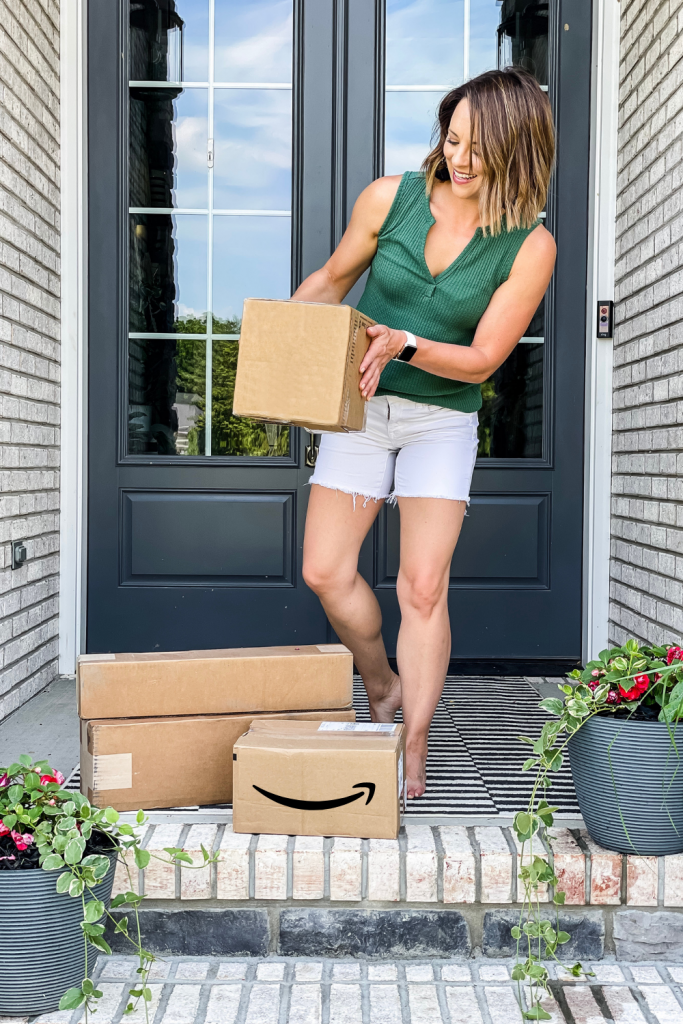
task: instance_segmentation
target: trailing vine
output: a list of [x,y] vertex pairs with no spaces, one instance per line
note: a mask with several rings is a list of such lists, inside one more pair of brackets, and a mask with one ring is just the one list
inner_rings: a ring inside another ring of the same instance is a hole
[[[558,686],[562,696],[543,699],[538,706],[556,717],[544,723],[539,738],[519,737],[521,741],[532,746],[532,756],[525,761],[523,770],[536,772],[527,809],[516,813],[513,826],[521,848],[519,877],[523,890],[518,922],[511,931],[516,944],[516,962],[511,976],[517,983],[517,996],[523,1020],[550,1020],[552,1015],[542,1006],[544,998],[550,997],[548,969],[543,961],[552,960],[559,964],[558,949],[570,941],[571,935],[560,927],[559,910],[565,903],[565,893],[559,889],[559,881],[546,856],[541,838],[553,824],[556,808],[549,805],[545,796],[552,783],[550,776],[563,766],[567,746],[572,737],[594,716],[612,714],[628,720],[637,712],[644,717],[667,724],[674,753],[678,757],[674,734],[677,721],[683,716],[683,647],[642,647],[632,638],[623,646],[603,651],[581,671],[575,669],[568,677],[572,682]],[[554,920],[542,912],[540,896],[543,886],[549,886],[554,908]],[[561,965],[569,974],[578,978],[590,975],[578,961],[571,966]]]

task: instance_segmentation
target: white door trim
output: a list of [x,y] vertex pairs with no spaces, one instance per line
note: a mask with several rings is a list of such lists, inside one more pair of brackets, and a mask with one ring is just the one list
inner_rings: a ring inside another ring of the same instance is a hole
[[593,27],[590,191],[587,299],[584,542],[583,580],[583,663],[608,645],[611,475],[613,342],[596,338],[596,307],[598,300],[614,299],[616,194],[617,190],[617,149],[620,11],[618,0],[595,0]]
[[85,0],[70,0],[61,4],[60,17],[61,213],[61,438],[59,674],[74,674],[77,655],[85,648],[85,544],[87,528],[86,510],[87,374],[86,313],[87,192],[85,131],[86,123]]

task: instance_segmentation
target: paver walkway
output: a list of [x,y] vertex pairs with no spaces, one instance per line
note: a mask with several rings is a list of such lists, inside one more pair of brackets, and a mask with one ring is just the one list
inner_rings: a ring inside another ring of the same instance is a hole
[[[156,964],[150,984],[153,993],[149,1020],[155,1024],[517,1024],[520,1018],[515,999],[516,986],[510,980],[511,961],[504,960],[369,962],[271,957],[266,959],[168,958]],[[554,998],[545,1003],[553,1024],[683,1024],[683,965],[600,963],[592,967],[595,976],[587,982],[570,981],[552,967]],[[136,964],[133,958],[100,957],[97,970],[103,997],[95,1024],[115,1024],[119,1021]],[[35,1024],[75,1024],[82,1017],[79,1010],[72,1014],[55,1012],[35,1019]],[[144,1010],[124,1019],[135,1024],[144,1024]],[[0,1018],[0,1024],[9,1024],[11,1018]]]

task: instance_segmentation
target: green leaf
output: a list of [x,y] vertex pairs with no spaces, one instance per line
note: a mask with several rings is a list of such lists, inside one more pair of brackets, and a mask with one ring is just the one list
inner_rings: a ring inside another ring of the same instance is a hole
[[551,714],[559,716],[564,712],[564,702],[558,698],[554,698],[546,698],[540,702],[539,707],[547,711]]
[[48,871],[56,870],[64,866],[64,860],[59,854],[53,853],[46,857],[46,858],[42,865],[43,870]]
[[552,1020],[551,1014],[547,1012],[537,1003],[531,1010],[525,1011],[521,1014],[524,1020]]
[[521,834],[528,834],[531,828],[532,820],[529,814],[525,812],[520,812],[516,814],[514,821],[514,827],[517,832]]
[[56,891],[61,894],[67,892],[72,880],[72,873],[68,871],[60,875],[57,880]]
[[106,821],[111,824],[116,824],[119,819],[119,813],[115,809],[111,807],[104,808],[104,816]]
[[514,926],[511,930],[511,935],[513,939],[517,940],[521,938],[521,930],[518,926]]
[[557,942],[560,944],[564,944],[570,941],[571,935],[564,931],[559,931],[557,935]]
[[140,869],[144,869],[149,864],[150,858],[150,853],[146,850],[142,850],[137,846],[134,851],[134,857],[136,865]]
[[72,879],[69,889],[70,896],[75,897],[81,896],[84,890],[84,880],[77,877]]
[[565,904],[566,897],[566,893],[564,891],[560,891],[555,893],[553,902],[557,905],[561,906]]
[[149,987],[145,987],[142,994],[143,998],[146,1002],[151,1002],[152,998],[152,992]]
[[92,900],[86,904],[85,913],[85,920],[89,923],[95,923],[102,917],[105,912],[105,907],[103,902],[99,900]]
[[137,824],[142,824],[145,822],[146,816],[143,810],[139,809],[136,815],[136,820]]
[[82,981],[82,991],[87,995],[93,994],[94,989],[94,985],[91,979],[87,978]]
[[101,935],[88,935],[88,941],[95,947],[108,955],[111,955],[111,949],[108,943],[103,939]]
[[123,905],[127,902],[124,894],[119,894],[111,900],[111,908],[115,909]]
[[34,772],[29,772],[25,774],[24,781],[24,788],[28,791],[32,791],[40,788],[40,780],[38,775]]
[[64,858],[67,864],[74,864],[79,863],[84,852],[85,848],[85,840],[79,837],[80,838],[74,838],[69,841],[64,852]]
[[523,981],[526,976],[526,972],[523,965],[519,963],[514,965],[512,972],[512,981]]
[[52,846],[55,851],[61,853],[64,851],[69,841],[68,837],[63,834],[56,834],[53,838],[52,842]]
[[134,836],[134,831],[132,826],[125,822],[118,826],[119,835],[125,835]]
[[31,767],[33,762],[30,756],[25,754],[19,756],[19,761],[23,767]]
[[531,769],[537,762],[537,758],[528,758],[524,763],[522,771],[527,771]]
[[11,830],[13,829],[17,821],[17,814],[9,814],[4,816],[2,820],[4,825]]
[[116,924],[114,931],[120,933],[128,934],[128,918],[122,917]]
[[24,795],[24,787],[18,784],[14,784],[8,788],[7,794],[9,799],[12,804],[18,803]]
[[61,832],[65,833],[71,831],[76,825],[76,818],[70,815],[67,815],[60,820],[57,824],[57,829]]
[[59,1003],[59,1010],[72,1010],[78,1008],[85,1001],[85,996],[81,989],[73,987],[67,990],[67,991],[62,997]]

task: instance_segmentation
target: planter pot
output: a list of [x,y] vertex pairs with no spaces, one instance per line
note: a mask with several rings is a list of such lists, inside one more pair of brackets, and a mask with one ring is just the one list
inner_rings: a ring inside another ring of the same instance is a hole
[[590,836],[601,846],[622,853],[635,853],[646,856],[659,856],[683,852],[683,730],[678,728],[675,735],[681,761],[672,746],[667,726],[658,722],[636,722],[596,716],[584,725],[571,739],[568,746],[571,769],[581,812]]
[[[83,934],[80,926],[83,910],[81,899],[56,893],[56,883],[61,871],[46,872],[41,869],[0,871],[0,1002],[0,1015],[16,1016],[42,1013],[56,1009],[63,994],[69,987],[80,986],[83,979],[85,963]],[[116,859],[112,858],[110,871],[92,891],[108,906],[111,896]],[[89,961],[97,956],[97,951],[91,946],[88,951]]]

